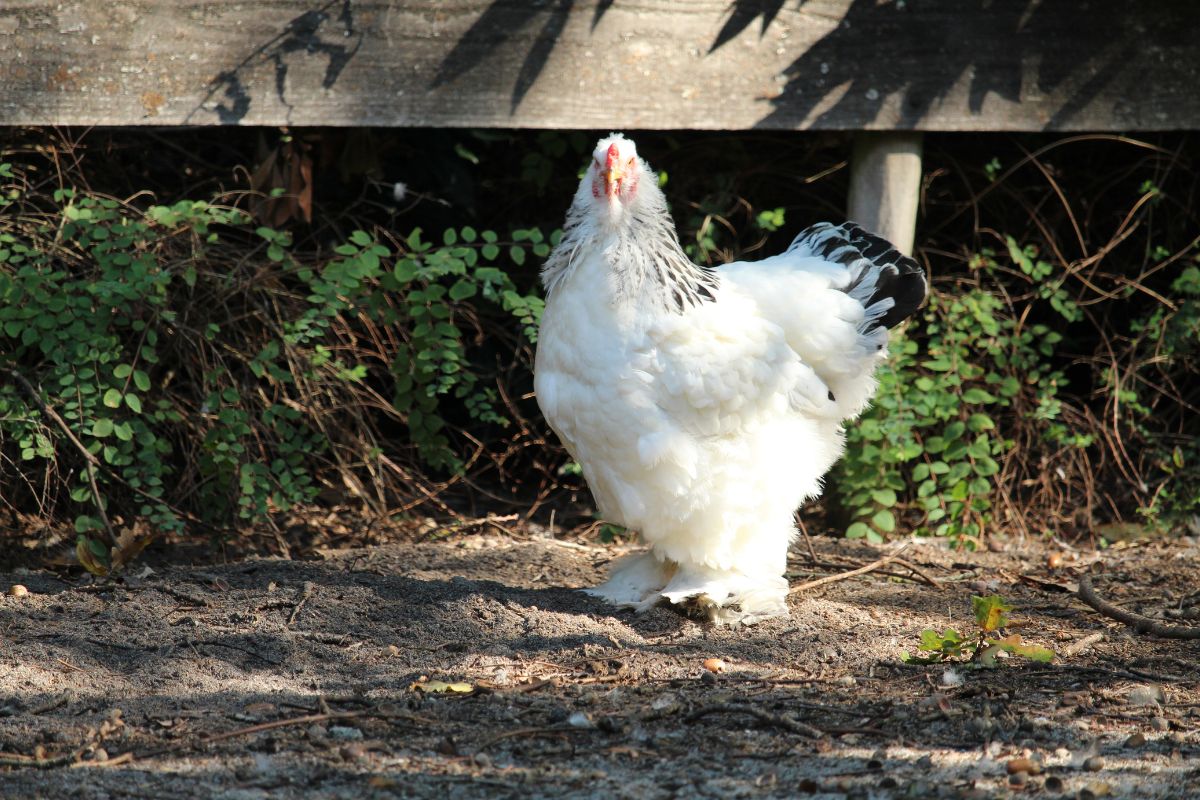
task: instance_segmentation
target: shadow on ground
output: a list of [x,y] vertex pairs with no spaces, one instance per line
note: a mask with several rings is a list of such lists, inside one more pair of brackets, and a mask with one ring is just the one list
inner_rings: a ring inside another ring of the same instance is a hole
[[[871,574],[792,597],[792,618],[734,630],[707,627],[660,608],[642,616],[613,611],[575,589],[597,582],[614,550],[552,540],[478,536],[434,543],[400,544],[334,554],[319,562],[257,560],[216,567],[174,567],[106,588],[38,573],[0,576],[31,591],[0,606],[0,796],[97,798],[434,797],[994,797],[1011,793],[1106,791],[1116,796],[1177,797],[1199,778],[1200,645],[1135,637],[1054,588],[1097,560],[1107,570],[1095,579],[1119,602],[1144,612],[1197,604],[1189,568],[1198,554],[1193,543],[1154,544],[1102,556],[1081,554],[1071,568],[1050,571],[1040,550],[968,555],[920,544],[905,555],[922,573]],[[995,591],[1016,605],[1024,638],[1059,651],[1052,665],[1008,662],[993,670],[904,665],[900,654],[914,650],[922,629],[969,628],[970,594]],[[793,559],[797,581],[875,560],[871,547],[821,541],[815,566],[806,555]],[[1028,757],[1039,766],[1010,778],[1010,762]],[[469,692],[427,692],[437,682],[468,684]],[[720,674],[705,668],[708,659],[721,659]]]

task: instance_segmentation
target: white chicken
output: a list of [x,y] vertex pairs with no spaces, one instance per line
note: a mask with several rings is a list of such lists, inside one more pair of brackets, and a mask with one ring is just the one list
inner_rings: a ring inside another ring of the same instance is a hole
[[650,550],[616,562],[606,583],[588,591],[614,604],[645,610],[664,600],[703,611],[716,622],[750,622],[787,614],[786,554],[795,532],[793,513],[802,502],[820,494],[822,477],[844,450],[843,423],[863,411],[875,389],[874,368],[886,357],[887,329],[913,314],[926,296],[926,280],[920,267],[885,241],[852,224],[817,224],[802,232],[783,254],[755,262],[734,262],[715,270],[694,264],[685,256],[656,178],[629,140],[616,133],[600,141],[568,212],[563,236],[541,271],[547,295],[534,367],[536,397],[547,421],[581,468],[603,518],[637,532]]

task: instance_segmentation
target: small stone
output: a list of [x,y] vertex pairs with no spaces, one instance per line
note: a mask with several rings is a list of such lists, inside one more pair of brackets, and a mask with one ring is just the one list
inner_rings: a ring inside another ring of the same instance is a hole
[[708,658],[703,663],[704,668],[710,672],[718,674],[725,672],[726,668],[725,662],[719,658]]
[[1082,765],[1084,770],[1094,772],[1102,770],[1105,764],[1104,759],[1098,755],[1093,755],[1085,759]]
[[1123,745],[1128,748],[1142,748],[1146,743],[1146,737],[1140,732],[1135,732],[1126,739]]
[[474,763],[478,766],[485,768],[492,766],[492,759],[487,753],[479,752],[473,756]]
[[26,586],[19,584],[14,584],[9,587],[6,593],[9,597],[23,597],[28,595],[29,591]]
[[1162,717],[1155,717],[1150,720],[1150,727],[1157,732],[1165,732],[1169,730],[1170,726],[1169,721]]
[[1034,759],[1023,757],[1018,757],[1008,761],[1006,765],[1006,771],[1010,774],[1026,773],[1036,775],[1042,771],[1041,765]]
[[844,675],[837,678],[834,682],[836,685],[848,687],[852,687],[857,685],[857,681],[854,676],[848,675]]
[[358,741],[364,738],[363,732],[358,728],[346,726],[331,726],[328,730],[329,737],[339,741]]
[[566,723],[572,727],[586,729],[593,728],[594,725],[591,719],[587,714],[577,711],[569,716]]
[[1052,775],[1045,778],[1044,787],[1047,791],[1054,793],[1061,793],[1065,787],[1062,779],[1057,776]]
[[1161,687],[1155,685],[1148,684],[1136,686],[1131,689],[1127,695],[1127,702],[1133,705],[1157,705],[1163,702],[1164,696]]
[[1101,782],[1095,782],[1079,790],[1078,797],[1079,800],[1097,800],[1097,798],[1108,796],[1111,792],[1111,785]]
[[1010,786],[1017,787],[1023,787],[1026,783],[1028,779],[1028,776],[1026,772],[1020,771],[1022,772],[1014,772],[1008,776],[1008,782]]
[[605,733],[613,734],[622,732],[624,727],[619,719],[611,716],[602,716],[595,722],[597,729]]
[[344,761],[357,761],[361,760],[367,756],[367,748],[362,742],[353,742],[340,748],[339,752]]
[[309,739],[318,740],[327,739],[329,732],[326,727],[319,724],[314,724],[307,729],[306,732]]
[[704,671],[706,672],[701,673],[700,678],[701,682],[706,683],[716,683],[718,680],[717,675],[709,671]]
[[678,698],[675,694],[669,693],[665,693],[656,698],[651,702],[650,707],[653,711],[665,713],[669,713],[676,711],[680,708],[680,703]]

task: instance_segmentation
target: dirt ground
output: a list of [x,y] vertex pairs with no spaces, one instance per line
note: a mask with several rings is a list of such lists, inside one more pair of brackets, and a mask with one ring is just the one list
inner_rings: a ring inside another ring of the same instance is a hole
[[[660,608],[642,616],[611,609],[576,590],[596,583],[620,547],[495,532],[427,542],[401,542],[326,554],[319,560],[255,559],[220,565],[162,565],[112,586],[62,570],[0,573],[0,590],[21,583],[29,594],[0,597],[0,798],[542,798],[750,798],[1099,797],[1180,798],[1200,794],[1200,642],[1153,638],[1099,615],[1069,593],[1083,569],[1110,602],[1175,625],[1196,624],[1198,541],[1186,538],[1090,553],[1030,544],[999,552],[965,553],[916,542],[886,568],[791,595],[791,617],[747,628],[713,628]],[[972,628],[970,595],[995,592],[1016,606],[1014,631],[1058,653],[1051,665],[1010,658],[992,669],[903,664],[925,628]],[[793,550],[793,583],[844,572],[877,560],[886,550],[818,537],[814,560],[802,541]]]

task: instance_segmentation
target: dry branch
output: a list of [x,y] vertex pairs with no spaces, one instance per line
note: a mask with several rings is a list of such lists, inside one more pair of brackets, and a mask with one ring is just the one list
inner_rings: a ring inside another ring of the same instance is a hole
[[1147,617],[1122,609],[1100,598],[1093,589],[1089,575],[1080,576],[1078,596],[1084,603],[1106,616],[1131,626],[1136,631],[1146,633],[1163,638],[1190,640],[1200,638],[1200,627],[1173,626],[1165,625]]
[[825,738],[825,732],[815,727],[783,715],[772,714],[752,706],[730,703],[722,703],[703,707],[692,713],[685,720],[691,722],[711,714],[722,713],[737,713],[749,715],[763,723],[811,738]]
[[854,570],[813,580],[789,588],[789,595],[797,593],[868,573],[896,560],[908,547],[907,543],[893,553],[867,565]]

